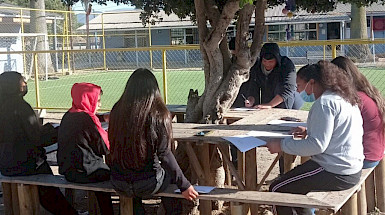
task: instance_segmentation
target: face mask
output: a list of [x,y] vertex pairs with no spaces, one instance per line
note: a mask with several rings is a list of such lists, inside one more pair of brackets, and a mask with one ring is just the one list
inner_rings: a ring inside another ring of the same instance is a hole
[[26,95],[28,91],[28,88],[26,84],[25,86],[21,87],[24,89],[20,92],[22,93],[20,94],[22,97]]
[[302,99],[306,102],[314,102],[316,100],[315,97],[313,90],[312,88],[312,93],[309,95],[307,94],[305,90],[306,90],[308,83],[307,83],[303,91],[300,92],[300,95]]

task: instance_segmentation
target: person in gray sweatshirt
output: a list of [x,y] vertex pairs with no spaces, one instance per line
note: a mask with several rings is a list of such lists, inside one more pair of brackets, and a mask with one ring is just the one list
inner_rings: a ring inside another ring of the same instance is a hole
[[[307,128],[303,127],[294,128],[292,132],[296,138],[278,139],[271,140],[267,144],[270,153],[278,153],[283,151],[288,154],[303,156],[311,156],[310,160],[279,177],[271,184],[269,190],[272,192],[278,192],[300,194],[305,194],[311,191],[332,191],[349,189],[359,182],[364,157],[362,144],[363,128],[363,123],[358,105],[359,99],[351,78],[336,66],[329,62],[320,60],[317,64],[307,65],[301,68],[297,74],[297,88],[301,96],[306,101],[314,101],[308,116],[307,123]],[[302,208],[280,207],[272,207],[278,215],[282,214],[286,215],[293,214],[303,215],[312,214],[311,208]]]

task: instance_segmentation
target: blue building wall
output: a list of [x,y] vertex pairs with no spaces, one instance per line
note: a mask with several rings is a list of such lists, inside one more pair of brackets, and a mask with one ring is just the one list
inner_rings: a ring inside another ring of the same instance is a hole
[[151,31],[151,35],[152,45],[170,45],[170,30],[168,29],[152,29]]
[[106,36],[106,40],[105,42],[106,48],[123,48],[124,46],[124,41],[123,36]]

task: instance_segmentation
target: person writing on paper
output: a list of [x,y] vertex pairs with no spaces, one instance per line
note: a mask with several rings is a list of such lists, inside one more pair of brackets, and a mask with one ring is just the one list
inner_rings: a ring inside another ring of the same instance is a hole
[[[71,92],[72,102],[72,106],[63,116],[59,130],[57,158],[59,169],[59,173],[65,176],[66,180],[77,183],[92,183],[106,181],[110,181],[110,169],[105,162],[103,156],[109,155],[109,144],[107,132],[102,128],[100,120],[104,121],[107,115],[96,115],[97,110],[102,106],[100,101],[102,93],[101,87],[91,83],[75,83],[72,87]],[[103,215],[109,214],[113,214],[113,208],[110,193],[102,192],[95,192],[99,206]]]
[[[133,197],[134,210],[135,214],[145,214],[141,201],[143,197],[147,197],[164,190],[172,183],[177,185],[185,199],[190,200],[197,198],[198,194],[190,183],[183,174],[171,151],[172,131],[172,121],[171,116],[161,96],[156,78],[151,71],[141,68],[134,71],[128,80],[124,91],[121,97],[113,107],[110,115],[109,130],[109,138],[111,146],[111,181],[116,191],[129,197]],[[182,214],[182,205],[179,199],[171,198],[162,198],[162,202],[167,214]]]
[[[281,140],[277,139],[266,142],[268,149],[271,153],[278,153],[282,151],[288,154],[292,154],[302,156],[311,156],[310,160],[279,177],[271,184],[269,190],[272,192],[279,192],[299,194],[305,194],[311,191],[326,191],[343,190],[351,188],[359,182],[364,157],[363,152],[362,139],[363,131],[361,114],[358,106],[359,99],[352,80],[348,75],[335,65],[326,61],[320,61],[316,64],[303,66],[298,72],[297,77],[297,83],[298,89],[303,97],[315,101],[310,110],[307,121],[307,129],[299,129],[293,132],[296,135],[301,135],[303,139],[286,138]],[[310,208],[301,208],[281,207],[272,207],[276,214],[283,215],[296,214],[300,215],[305,214],[313,214]]]
[[[248,81],[242,84],[238,95],[232,107],[239,107],[258,108],[263,109],[275,107],[289,109],[301,109],[303,102],[296,91],[296,71],[293,63],[287,56],[281,56],[279,46],[275,43],[265,43],[261,50],[259,58],[250,71],[250,77]],[[236,45],[229,44],[230,49]]]
[[[22,176],[42,174],[54,175],[47,161],[46,151],[43,147],[50,145],[56,142],[57,130],[55,135],[50,135],[46,136],[43,132],[44,127],[40,125],[40,123],[33,109],[23,98],[28,92],[27,84],[20,73],[11,71],[12,72],[5,72],[0,75],[0,120],[1,124],[0,129],[0,171],[3,176]],[[69,204],[61,192],[59,188],[43,186],[38,186],[38,192],[40,204],[51,213],[57,215],[75,215],[79,213]]]
[[363,143],[365,159],[363,168],[371,168],[377,166],[384,156],[385,143],[384,138],[385,109],[385,101],[378,89],[372,85],[358,69],[351,59],[341,56],[332,60],[333,63],[345,71],[352,79],[361,101],[360,108],[363,121],[363,126],[364,132],[363,139]]

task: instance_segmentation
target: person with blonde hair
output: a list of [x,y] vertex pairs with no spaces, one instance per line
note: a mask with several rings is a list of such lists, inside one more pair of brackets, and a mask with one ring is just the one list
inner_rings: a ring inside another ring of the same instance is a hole
[[332,60],[333,63],[345,71],[351,78],[360,98],[360,105],[361,115],[363,119],[363,127],[364,131],[363,138],[363,143],[365,159],[363,168],[371,168],[377,166],[384,156],[385,143],[384,136],[385,114],[385,101],[378,89],[371,84],[367,79],[359,70],[352,60],[346,57],[340,56]]

